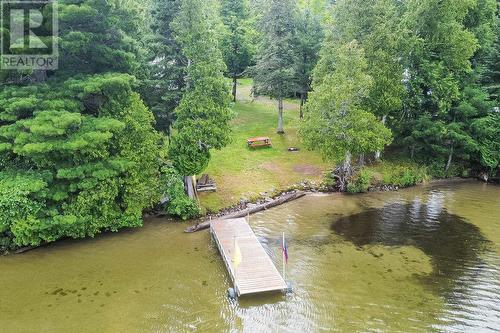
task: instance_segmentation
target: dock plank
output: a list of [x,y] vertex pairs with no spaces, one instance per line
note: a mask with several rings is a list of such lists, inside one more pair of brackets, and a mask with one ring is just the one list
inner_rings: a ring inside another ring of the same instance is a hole
[[[264,249],[258,240],[245,218],[213,221],[210,227],[213,236],[217,244],[236,291],[239,296],[256,293],[276,291],[282,291],[287,289],[287,285]],[[242,260],[235,272],[232,262],[234,251],[235,238],[241,253]]]

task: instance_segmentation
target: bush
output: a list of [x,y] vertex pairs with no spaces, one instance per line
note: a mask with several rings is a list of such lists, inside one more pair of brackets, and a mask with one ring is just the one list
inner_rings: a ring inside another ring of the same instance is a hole
[[364,193],[368,191],[371,184],[371,180],[373,175],[372,172],[366,169],[362,169],[353,179],[352,181],[348,183],[347,188],[347,192],[352,193]]
[[165,194],[168,201],[166,205],[168,214],[179,217],[184,220],[194,218],[200,216],[200,210],[197,202],[186,195],[184,189],[183,177],[175,170],[173,166],[164,166],[162,169],[162,182],[165,186]]
[[387,172],[383,176],[383,183],[386,185],[392,185],[400,187],[409,187],[423,182],[427,177],[427,175],[424,168],[420,168],[416,166],[410,165],[403,165],[393,164],[390,169],[386,168]]
[[469,169],[461,163],[457,162],[452,164],[447,173],[445,171],[446,163],[437,161],[436,161],[428,166],[428,172],[432,177],[437,178],[461,177],[468,177],[470,173]]
[[444,178],[446,177],[445,170],[445,162],[435,161],[431,163],[427,168],[429,175],[435,178]]
[[333,172],[327,172],[324,176],[322,185],[326,187],[331,187],[335,186],[336,182],[336,180],[334,176]]

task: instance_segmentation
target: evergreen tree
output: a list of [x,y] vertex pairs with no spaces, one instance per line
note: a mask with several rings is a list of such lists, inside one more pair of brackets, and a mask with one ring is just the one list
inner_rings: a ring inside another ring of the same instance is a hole
[[233,101],[236,102],[237,86],[237,81],[251,63],[252,56],[251,37],[251,27],[249,21],[247,4],[247,0],[222,0],[221,14],[226,30],[222,43],[223,54],[228,74],[233,79],[233,90],[232,88]]
[[477,144],[477,153],[474,157],[479,157],[479,160],[482,165],[487,168],[486,180],[489,175],[495,175],[500,167],[500,113],[496,112],[487,115],[487,116],[476,119],[472,124],[473,137]]
[[231,117],[231,113],[229,108],[230,96],[223,75],[225,68],[221,52],[219,48],[216,33],[219,22],[218,12],[213,9],[213,0],[181,0],[181,5],[179,13],[174,22],[174,29],[177,42],[181,45],[184,56],[188,59],[187,78],[187,89],[179,105],[176,109],[176,120],[174,124],[175,133],[171,141],[169,149],[169,155],[178,171],[185,176],[187,192],[191,197],[195,197],[194,175],[198,174],[208,165],[211,149],[220,149],[228,143],[230,138],[230,128],[228,123]]
[[2,162],[0,173],[0,247],[35,245],[65,237],[77,238],[94,235],[104,230],[115,230],[142,225],[142,211],[158,203],[163,190],[158,184],[162,146],[162,137],[152,129],[153,118],[136,93],[132,92],[133,77],[126,75],[108,74],[24,87],[13,86],[4,88],[0,94],[0,155]]
[[474,34],[465,27],[463,22],[468,13],[474,6],[474,1],[469,1],[458,4],[454,1],[447,1],[437,2],[429,0],[423,2],[415,1],[408,1],[403,22],[407,30],[404,39],[406,43],[405,56],[405,63],[407,74],[407,82],[408,98],[406,102],[404,118],[405,122],[404,129],[405,142],[411,147],[412,155],[417,152],[424,158],[434,157],[448,170],[453,156],[460,147],[460,139],[464,133],[462,127],[457,125],[452,110],[461,100],[461,81],[472,72],[471,60],[479,46]]
[[255,87],[258,94],[266,94],[278,100],[278,126],[277,131],[280,135],[284,133],[283,124],[283,99],[296,91],[297,85],[296,55],[295,34],[294,20],[296,16],[296,5],[294,0],[271,0],[267,10],[263,16],[261,22],[262,40],[260,44],[257,56],[256,64],[252,69]]
[[297,69],[297,75],[298,91],[300,95],[300,118],[303,118],[303,107],[307,99],[308,94],[311,88],[312,78],[312,72],[318,60],[318,55],[324,35],[319,15],[315,14],[310,8],[307,7],[300,10],[297,17],[296,28]]
[[0,94],[0,247],[35,245],[65,237],[79,237],[92,236],[104,230],[115,230],[142,225],[142,212],[155,206],[166,194],[176,209],[168,209],[189,218],[199,212],[184,195],[164,186],[176,182],[169,176],[170,182],[161,182],[162,175],[172,175],[171,167],[162,163],[166,150],[163,144],[163,136],[154,130],[154,118],[134,89],[139,85],[133,73],[141,80],[146,76],[143,42],[150,32],[145,21],[146,4],[133,0],[119,1],[85,0],[80,2],[64,1],[60,3],[60,70],[48,73],[12,72],[3,78],[14,78],[17,85],[3,85]]
[[174,109],[178,106],[186,87],[186,73],[188,61],[182,52],[181,46],[175,38],[172,23],[179,12],[180,4],[180,0],[154,0],[153,5],[152,14],[153,18],[152,29],[155,35],[154,39],[150,46],[149,75],[147,79],[142,82],[142,93],[151,110],[155,115],[157,121],[156,128],[170,135],[172,123],[175,119]]
[[485,68],[482,74],[482,82],[485,87],[489,93],[491,98],[495,103],[497,108],[500,108],[500,19],[496,19],[496,35],[495,40],[493,46],[486,53],[484,66]]
[[85,0],[76,2],[71,0],[62,0],[59,5],[60,63],[59,70],[55,72],[59,76],[67,76],[84,73],[94,73],[117,72],[132,74],[138,77],[142,77],[144,70],[146,51],[142,43],[150,33],[146,20],[147,15],[146,6],[137,0]]

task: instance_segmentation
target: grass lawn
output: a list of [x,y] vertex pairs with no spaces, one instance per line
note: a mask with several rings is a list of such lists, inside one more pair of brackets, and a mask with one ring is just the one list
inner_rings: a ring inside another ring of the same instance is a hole
[[[200,193],[200,200],[203,207],[211,211],[217,211],[223,208],[239,202],[241,198],[251,199],[263,192],[271,191],[285,188],[302,180],[320,180],[328,167],[319,154],[304,149],[297,135],[299,120],[299,106],[296,100],[287,100],[285,104],[284,119],[285,135],[276,135],[277,121],[277,102],[264,96],[252,100],[250,95],[251,85],[251,79],[239,80],[238,102],[233,106],[236,117],[232,122],[232,143],[220,151],[212,151],[212,158],[208,167],[203,173],[208,173],[217,183],[218,191],[214,193]],[[265,148],[249,149],[246,144],[246,138],[268,135],[272,139],[273,148]],[[300,147],[300,152],[288,152],[289,147]]]

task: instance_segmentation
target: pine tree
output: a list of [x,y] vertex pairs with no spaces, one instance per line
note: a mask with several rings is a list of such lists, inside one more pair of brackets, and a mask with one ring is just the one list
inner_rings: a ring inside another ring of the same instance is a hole
[[0,173],[0,244],[23,246],[53,241],[63,237],[76,238],[95,235],[104,230],[116,231],[124,227],[134,227],[142,225],[142,210],[150,208],[160,200],[162,190],[158,184],[162,137],[152,128],[153,116],[132,89],[134,78],[128,75],[112,73],[31,86],[21,87],[13,86],[5,88],[0,92],[0,158],[2,162]]
[[317,63],[318,55],[324,36],[323,30],[319,16],[313,12],[309,7],[300,10],[297,17],[296,28],[297,69],[298,92],[300,95],[300,118],[303,118],[303,107],[307,99],[308,94],[311,88],[313,70]]
[[294,0],[271,0],[267,10],[263,16],[261,22],[262,40],[259,47],[256,63],[252,70],[256,92],[260,94],[266,94],[278,100],[278,126],[277,131],[280,135],[284,133],[283,124],[283,99],[296,91],[297,87],[297,79],[296,60],[295,29],[294,22],[296,15],[296,6]]
[[141,92],[146,102],[157,119],[156,128],[171,135],[171,127],[175,119],[174,110],[179,104],[186,87],[186,75],[188,61],[182,52],[181,46],[175,38],[172,23],[179,12],[180,6],[180,0],[154,0],[152,12],[153,20],[152,29],[155,35],[150,47],[149,70],[149,77],[141,83]]
[[61,61],[57,75],[64,76],[86,73],[94,73],[117,72],[133,74],[138,77],[142,77],[145,61],[145,49],[142,43],[150,33],[147,21],[147,14],[145,6],[137,0],[112,1],[104,0],[85,0],[76,2],[69,0],[64,0],[59,6],[60,55]]
[[170,201],[176,203],[175,211],[187,218],[195,215],[197,211],[183,193],[172,193],[161,180],[161,171],[170,168],[164,165],[163,158],[165,154],[164,137],[154,130],[154,118],[135,90],[149,73],[145,69],[145,49],[142,45],[148,41],[150,33],[145,20],[146,5],[136,0],[114,1],[84,0],[79,2],[65,1],[60,2],[60,68],[39,80],[33,77],[42,77],[28,71],[10,73],[16,84],[0,86],[0,248],[15,246],[32,245],[53,241],[62,237],[78,237],[93,236],[102,231],[142,225],[142,213],[159,202],[164,193],[168,193]]
[[251,27],[249,21],[247,0],[222,0],[221,16],[226,28],[222,43],[223,54],[228,74],[233,79],[233,90],[232,88],[233,101],[236,102],[237,88],[237,80],[245,71],[251,62],[252,56],[251,35]]
[[427,0],[422,2],[414,1],[409,1],[406,6],[403,24],[407,29],[403,39],[405,52],[404,63],[407,73],[407,81],[408,99],[405,103],[403,141],[411,145],[411,155],[416,153],[427,160],[430,156],[443,165],[443,169],[449,170],[452,159],[460,146],[459,138],[464,134],[462,129],[456,125],[456,119],[452,109],[461,101],[462,82],[472,71],[472,65],[471,60],[479,46],[474,34],[464,26],[464,20],[469,12],[474,6],[475,1],[464,2],[459,5],[453,0],[438,2]]
[[500,19],[497,19],[496,36],[495,41],[493,45],[489,50],[485,58],[485,69],[482,75],[482,82],[485,87],[489,93],[492,100],[495,101],[496,107],[500,109]]

